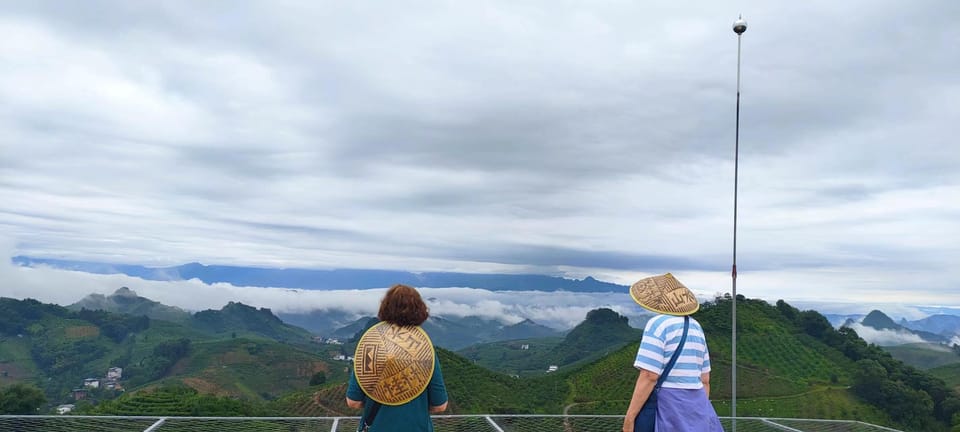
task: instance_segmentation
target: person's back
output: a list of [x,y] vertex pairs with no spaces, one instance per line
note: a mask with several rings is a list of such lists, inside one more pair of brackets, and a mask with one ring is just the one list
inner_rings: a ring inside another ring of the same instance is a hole
[[658,314],[647,322],[633,366],[640,371],[623,424],[623,432],[645,432],[654,430],[676,432],[719,432],[723,430],[715,411],[709,401],[710,360],[706,339],[701,324],[689,316],[699,310],[699,303],[693,293],[668,273],[663,275],[643,279],[632,285],[630,292],[632,298],[641,306]]
[[[380,404],[370,428],[370,432],[432,432],[434,428],[428,412],[439,412],[437,406],[445,408],[448,399],[440,367],[439,361],[435,356],[434,374],[426,388],[419,396],[404,404],[394,406]],[[347,399],[361,402],[363,409],[362,419],[369,419],[373,408],[378,403],[363,393],[353,374],[351,374],[346,395]]]
[[[661,314],[649,319],[645,327],[643,338],[633,367],[646,369],[655,372],[659,375],[662,369],[674,354],[681,340],[684,327],[684,317]],[[690,316],[688,332],[683,348],[675,364],[661,386],[665,388],[696,389],[703,389],[702,374],[710,372],[711,368],[705,335],[699,322]]]
[[443,412],[447,406],[448,399],[438,358],[429,338],[419,326],[429,317],[428,308],[414,288],[403,285],[395,285],[385,295],[381,302],[378,318],[383,322],[367,330],[358,343],[353,372],[350,376],[346,396],[346,404],[352,408],[363,408],[361,423],[369,425],[370,432],[433,432],[433,425],[429,414]]

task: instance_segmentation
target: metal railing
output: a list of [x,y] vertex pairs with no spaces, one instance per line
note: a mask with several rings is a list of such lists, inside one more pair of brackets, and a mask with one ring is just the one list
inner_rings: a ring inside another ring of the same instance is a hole
[[[0,417],[0,432],[87,432],[262,432],[316,432],[320,431],[341,432],[353,432],[357,430],[358,417],[155,417],[123,416],[15,416],[5,415]],[[596,432],[620,431],[622,423],[622,416],[610,415],[441,415],[432,417],[436,432]],[[745,432],[789,431],[803,432],[901,432],[894,429],[852,420],[837,420],[739,417],[736,421],[738,431]],[[720,417],[726,431],[731,429],[732,418]]]

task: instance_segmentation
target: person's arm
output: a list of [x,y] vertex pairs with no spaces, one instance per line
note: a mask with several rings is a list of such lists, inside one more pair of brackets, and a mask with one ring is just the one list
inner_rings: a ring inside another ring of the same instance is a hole
[[445,402],[440,405],[434,406],[430,406],[429,408],[429,412],[432,413],[441,413],[447,409],[448,403],[449,402]]
[[432,414],[444,412],[448,406],[448,396],[442,374],[439,358],[435,355],[435,359],[434,372],[426,390],[428,398],[428,412]]
[[710,399],[710,374],[709,372],[705,372],[701,374],[700,378],[708,400]]
[[659,375],[644,369],[642,369],[637,379],[630,403],[624,419],[623,428],[623,432],[633,432],[635,420],[641,409],[645,403],[653,389],[656,385]]
[[359,409],[364,407],[364,401],[366,398],[359,385],[354,374],[351,372],[349,376],[347,390],[345,396],[346,405],[350,408]]

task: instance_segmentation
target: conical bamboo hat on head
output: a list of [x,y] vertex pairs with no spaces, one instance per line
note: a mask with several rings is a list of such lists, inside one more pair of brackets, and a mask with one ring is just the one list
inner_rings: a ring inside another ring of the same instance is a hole
[[640,306],[657,313],[680,316],[693,314],[699,309],[700,305],[693,292],[681,283],[668,272],[667,274],[645,278],[633,284],[630,289],[630,295]]
[[383,321],[367,330],[359,340],[354,357],[354,373],[361,389],[370,398],[384,405],[400,405],[406,403],[420,395],[426,388],[432,377],[435,364],[433,345],[426,333],[418,326],[398,326]]

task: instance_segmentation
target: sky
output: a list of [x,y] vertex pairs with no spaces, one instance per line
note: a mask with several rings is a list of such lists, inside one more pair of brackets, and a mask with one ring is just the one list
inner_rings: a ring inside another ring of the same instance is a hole
[[[281,1],[135,3],[91,0],[83,3],[0,1],[0,251],[15,255],[156,266],[190,263],[295,268],[349,268],[550,274],[628,284],[647,275],[671,272],[702,296],[731,290],[737,41],[730,25],[741,12],[750,25],[742,38],[737,251],[739,294],[772,300],[960,306],[960,153],[956,141],[960,111],[959,2],[860,1],[650,3],[618,1],[576,2],[303,2]],[[33,282],[0,287],[0,294],[56,298],[71,273],[37,272],[6,279]]]

